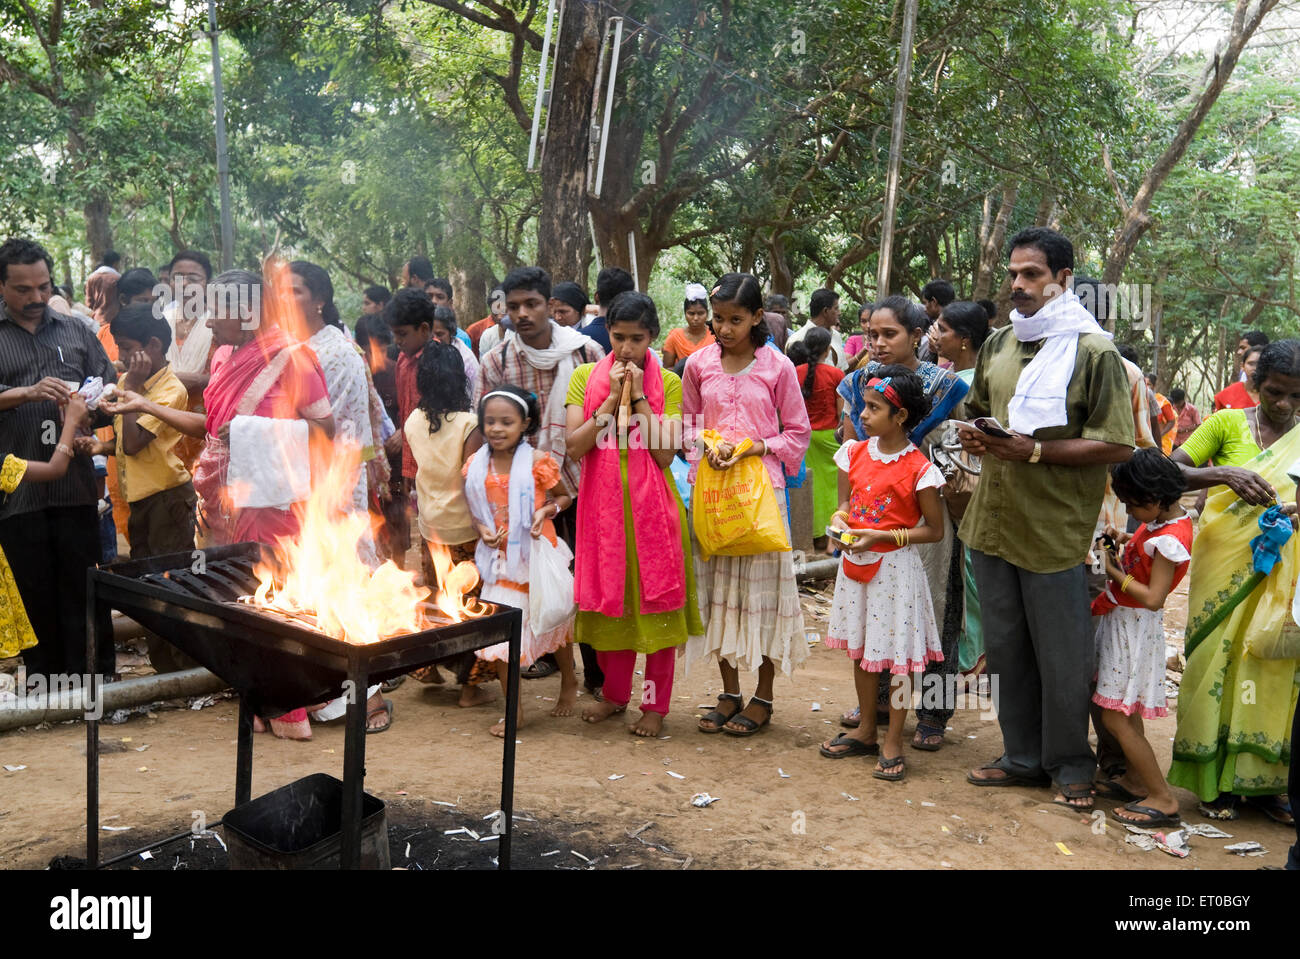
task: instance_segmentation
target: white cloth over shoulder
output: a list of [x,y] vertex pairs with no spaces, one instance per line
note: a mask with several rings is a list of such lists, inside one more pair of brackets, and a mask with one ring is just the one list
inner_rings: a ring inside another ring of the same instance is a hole
[[240,414],[230,421],[230,460],[228,470],[228,486],[234,508],[286,508],[309,497],[311,485],[310,466],[308,448],[308,423],[301,419],[281,419]]
[[1013,310],[1010,317],[1017,340],[1024,342],[1047,341],[1021,372],[1014,394],[1008,404],[1008,426],[1020,434],[1031,435],[1038,429],[1065,425],[1068,421],[1066,395],[1075,367],[1079,335],[1091,333],[1111,337],[1095,320],[1072,290],[1066,290],[1030,317]]

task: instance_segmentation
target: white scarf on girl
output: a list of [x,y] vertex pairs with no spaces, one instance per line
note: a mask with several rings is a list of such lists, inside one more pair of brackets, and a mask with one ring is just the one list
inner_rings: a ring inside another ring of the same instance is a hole
[[1066,290],[1031,316],[1025,317],[1017,311],[1011,311],[1010,318],[1017,339],[1021,342],[1047,341],[1021,372],[1015,392],[1008,405],[1008,427],[1019,433],[1030,436],[1038,429],[1065,425],[1068,421],[1066,394],[1075,368],[1079,335],[1090,333],[1111,337],[1095,320],[1072,290]]
[[[514,451],[509,479],[508,504],[508,529],[503,570],[500,566],[502,552],[500,548],[492,549],[480,540],[476,549],[475,560],[484,585],[492,584],[503,578],[519,583],[527,583],[531,548],[531,528],[534,510],[533,447],[522,439]],[[466,499],[472,516],[476,522],[490,529],[497,530],[497,522],[486,492],[486,482],[492,450],[485,444],[471,458],[465,480]]]

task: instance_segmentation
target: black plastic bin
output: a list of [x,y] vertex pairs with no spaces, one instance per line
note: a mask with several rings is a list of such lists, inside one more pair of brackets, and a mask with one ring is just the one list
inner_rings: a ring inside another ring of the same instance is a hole
[[[223,819],[231,869],[295,870],[339,868],[341,853],[342,782],[329,774],[318,773],[303,778],[232,809]],[[390,862],[384,801],[363,792],[362,807],[360,864],[363,869],[390,870]]]

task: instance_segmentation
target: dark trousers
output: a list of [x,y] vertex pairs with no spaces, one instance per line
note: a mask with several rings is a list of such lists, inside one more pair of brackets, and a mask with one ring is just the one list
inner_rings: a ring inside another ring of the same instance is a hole
[[[21,597],[39,643],[22,653],[28,674],[87,674],[86,652],[87,590],[87,569],[97,565],[100,557],[99,524],[95,505],[68,507],[53,507],[0,520],[0,544],[8,560]],[[110,617],[106,610],[101,622],[101,641],[94,672],[107,677],[114,672],[115,658]]]
[[[948,572],[943,622],[935,623],[939,631],[943,660],[928,662],[919,681],[913,677],[913,690],[920,689],[922,693],[921,704],[916,710],[917,721],[943,733],[955,710],[956,683],[953,679],[959,671],[959,644],[964,621],[964,598],[963,545],[956,535],[955,525],[947,562]],[[887,679],[878,684],[877,703],[878,714],[885,713],[889,707],[889,698],[892,691],[891,683]]]
[[[598,662],[596,652],[589,644],[581,643],[579,647],[583,671],[583,685],[590,691],[602,689],[605,679],[604,673]],[[577,505],[576,498],[570,507],[557,515],[554,520],[557,535],[564,540],[571,550],[575,549]],[[547,654],[553,664],[554,660],[553,654]]]
[[188,481],[181,485],[131,502],[127,529],[132,559],[182,552],[189,552],[195,549],[196,496],[192,483]]
[[1014,775],[1033,779],[1046,774],[1059,784],[1090,783],[1097,765],[1087,740],[1091,680],[1096,662],[1084,565],[1051,574],[1034,573],[972,548],[973,568],[981,601],[989,674],[998,683],[996,704],[1005,750],[997,765]]

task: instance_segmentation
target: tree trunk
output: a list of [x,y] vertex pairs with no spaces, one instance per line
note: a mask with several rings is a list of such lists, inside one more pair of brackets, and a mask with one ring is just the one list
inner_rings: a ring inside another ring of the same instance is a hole
[[999,209],[981,249],[972,297],[974,300],[988,298],[1002,253],[1002,249],[1010,216],[1014,208],[1019,186],[1018,181],[1003,182]]
[[458,321],[462,328],[488,315],[488,286],[492,281],[492,272],[483,255],[480,242],[482,213],[481,203],[467,193],[447,197],[442,245],[448,265],[448,279],[453,289],[453,303]]
[[591,257],[586,173],[589,141],[589,120],[600,41],[599,5],[589,3],[566,3],[555,58],[553,93],[547,113],[546,141],[541,148],[542,207],[539,222],[538,263],[551,274],[553,282],[574,281],[585,289],[590,285],[587,270]]
[[792,295],[795,281],[786,253],[783,235],[774,230],[763,240],[769,254],[770,293],[788,297]]
[[1107,254],[1102,283],[1110,285],[1119,283],[1125,268],[1140,239],[1151,226],[1150,208],[1157,192],[1182,157],[1231,76],[1244,47],[1254,34],[1264,16],[1277,5],[1278,0],[1237,0],[1232,27],[1226,48],[1220,53],[1216,52],[1207,71],[1206,84],[1189,113],[1183,118],[1173,139],[1144,177],[1132,201],[1125,211],[1123,220],[1113,236]]

